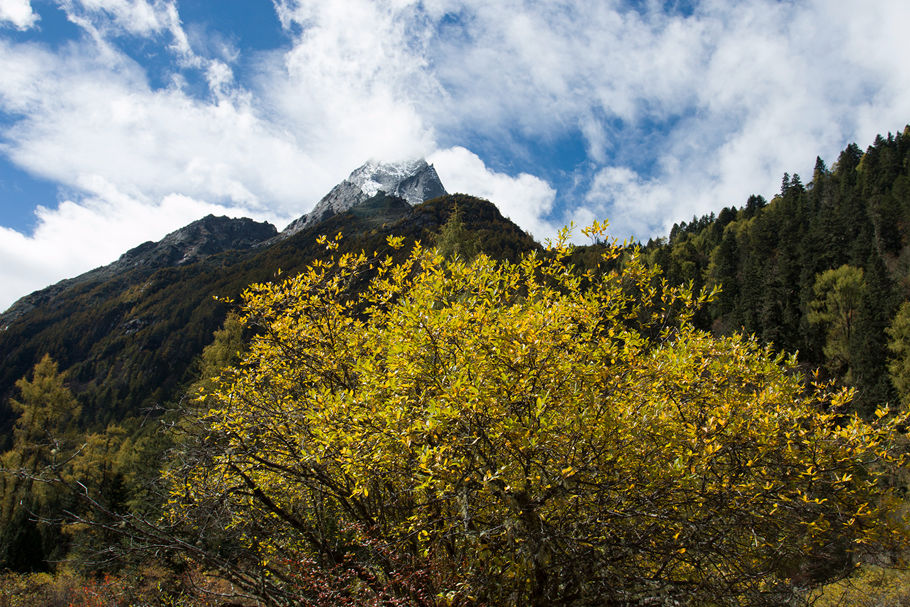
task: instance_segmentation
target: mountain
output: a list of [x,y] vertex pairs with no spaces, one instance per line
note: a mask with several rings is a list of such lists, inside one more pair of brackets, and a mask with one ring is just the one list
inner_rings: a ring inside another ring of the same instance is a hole
[[116,273],[140,266],[161,267],[187,264],[224,251],[246,249],[274,237],[277,233],[277,229],[269,223],[260,223],[248,218],[232,219],[210,215],[186,226],[168,235],[157,243],[147,242],[127,252],[116,262],[107,267],[111,273]]
[[447,193],[433,167],[423,159],[395,164],[371,161],[352,172],[349,177],[336,186],[316,204],[312,211],[293,222],[282,232],[281,237],[287,237],[358,205],[381,192],[402,199],[412,206]]
[[175,231],[158,242],[146,242],[126,252],[115,262],[71,279],[67,279],[26,296],[15,302],[7,311],[0,313],[0,330],[28,311],[51,302],[57,294],[79,284],[111,278],[129,270],[144,268],[148,270],[182,265],[202,260],[206,257],[231,250],[242,250],[274,240],[286,238],[364,203],[381,192],[401,199],[411,206],[447,194],[433,166],[421,159],[398,163],[368,162],[356,169],[316,204],[313,210],[294,221],[280,235],[274,226],[247,218],[232,219],[210,215]]
[[225,251],[247,249],[276,236],[278,230],[270,223],[260,223],[248,218],[235,219],[209,215],[165,236],[160,242],[146,242],[124,253],[117,261],[71,279],[67,279],[19,299],[5,312],[0,313],[0,331],[4,331],[19,318],[40,306],[53,306],[57,297],[62,293],[77,286],[110,279],[130,271],[149,272],[166,267],[190,264]]
[[[246,219],[207,217],[183,227],[156,243],[145,243],[125,253],[113,263],[23,297],[0,317],[0,448],[8,438],[13,418],[8,399],[16,394],[15,381],[26,374],[48,352],[67,373],[68,381],[83,407],[82,427],[97,427],[132,416],[182,396],[182,391],[196,377],[195,362],[222,323],[231,306],[216,298],[237,298],[248,285],[301,271],[309,262],[326,251],[315,242],[318,234],[343,232],[342,250],[386,251],[386,236],[395,235],[430,243],[457,206],[464,223],[465,236],[495,257],[511,257],[538,246],[528,235],[502,216],[492,203],[465,195],[445,195],[423,202],[418,197],[445,191],[432,167],[421,161],[404,165],[365,164],[323,199],[335,201],[298,220],[296,228],[279,234],[273,226]],[[340,193],[351,192],[352,185],[361,189],[345,199]],[[411,198],[407,199],[386,193],[384,187]]]

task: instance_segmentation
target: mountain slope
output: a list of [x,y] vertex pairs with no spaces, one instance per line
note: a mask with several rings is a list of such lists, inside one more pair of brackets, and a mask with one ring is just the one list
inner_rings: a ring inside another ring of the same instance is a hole
[[274,237],[278,232],[272,224],[256,222],[247,218],[233,219],[210,215],[173,232],[157,243],[149,241],[126,252],[117,261],[73,278],[64,280],[19,299],[5,312],[0,313],[0,332],[28,312],[42,306],[54,306],[57,296],[68,289],[112,279],[117,276],[134,270],[149,273],[164,267],[189,264],[225,251],[246,249]]
[[[155,244],[138,246],[112,265],[35,293],[0,317],[6,328],[0,332],[0,349],[5,363],[0,368],[0,433],[7,435],[13,417],[7,401],[14,393],[14,385],[47,352],[69,373],[70,383],[83,406],[83,425],[92,426],[142,413],[145,409],[181,396],[181,388],[194,378],[192,364],[223,321],[229,307],[214,297],[236,297],[251,283],[273,280],[280,268],[283,274],[294,274],[325,250],[315,242],[318,234],[344,233],[343,250],[384,250],[387,235],[399,235],[428,242],[458,206],[468,233],[495,257],[512,257],[537,245],[530,237],[506,219],[489,202],[462,195],[440,197],[414,207],[399,198],[379,194],[312,226],[284,238],[256,241],[261,236],[274,236],[274,228],[251,226],[255,235],[231,241],[238,248],[209,250],[209,243],[182,237],[196,229],[189,226]],[[173,243],[183,243],[183,248],[172,249]]]

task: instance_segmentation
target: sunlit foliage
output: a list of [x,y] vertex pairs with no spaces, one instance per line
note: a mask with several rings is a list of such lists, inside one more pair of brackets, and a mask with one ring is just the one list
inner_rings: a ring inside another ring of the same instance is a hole
[[826,330],[826,342],[823,350],[829,366],[851,383],[851,343],[855,331],[866,288],[862,270],[845,264],[836,269],[828,270],[818,275],[813,288],[816,298],[811,303],[811,310],[807,317],[809,323],[822,325]]
[[[793,361],[738,336],[720,339],[692,327],[692,314],[712,296],[668,285],[635,254],[615,245],[603,246],[603,268],[580,271],[567,262],[572,250],[563,237],[544,252],[526,254],[518,263],[496,262],[481,254],[468,263],[416,245],[403,263],[337,251],[339,239],[324,239],[330,255],[283,283],[254,286],[244,294],[241,321],[256,335],[242,357],[205,396],[204,431],[170,468],[169,523],[189,530],[223,529],[217,557],[250,570],[247,587],[271,604],[366,604],[370,599],[385,604],[620,605],[679,600],[680,604],[779,605],[803,596],[804,589],[849,571],[863,551],[901,543],[905,534],[896,491],[888,482],[890,471],[903,463],[894,417],[881,409],[873,425],[845,413],[850,394],[815,386],[807,392]],[[365,290],[348,287],[373,274]]]

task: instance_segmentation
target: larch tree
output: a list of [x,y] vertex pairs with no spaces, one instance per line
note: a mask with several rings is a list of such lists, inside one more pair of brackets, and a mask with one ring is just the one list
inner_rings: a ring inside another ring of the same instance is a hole
[[811,309],[807,318],[810,323],[825,326],[826,338],[823,352],[833,373],[842,375],[849,385],[852,380],[852,354],[851,343],[867,286],[862,268],[842,264],[841,267],[820,273],[817,277],[813,288],[816,299],[811,302]]
[[13,448],[0,456],[0,567],[21,570],[37,570],[49,568],[51,560],[58,559],[65,554],[67,542],[58,525],[44,519],[55,516],[72,503],[67,494],[54,485],[40,480],[47,470],[63,465],[74,453],[76,433],[75,424],[80,412],[79,404],[65,383],[65,375],[59,372],[57,363],[46,354],[34,367],[31,379],[23,378],[16,382],[20,397],[11,399],[12,407],[19,415],[13,430]]

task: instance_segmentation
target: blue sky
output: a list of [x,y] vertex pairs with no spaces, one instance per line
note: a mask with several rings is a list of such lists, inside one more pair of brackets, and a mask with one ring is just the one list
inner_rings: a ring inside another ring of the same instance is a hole
[[876,134],[900,130],[910,119],[910,38],[904,34],[910,11],[906,0],[777,2],[770,0],[641,1],[519,0],[0,0],[0,305],[3,309],[23,294],[112,261],[129,248],[161,236],[208,213],[255,217],[284,227],[364,161],[428,157],[449,191],[483,195],[540,240],[563,225],[607,218],[618,238],[666,235],[672,223],[743,202],[751,193],[773,196],[784,171],[810,174],[818,153],[830,164],[848,142],[868,145]]

